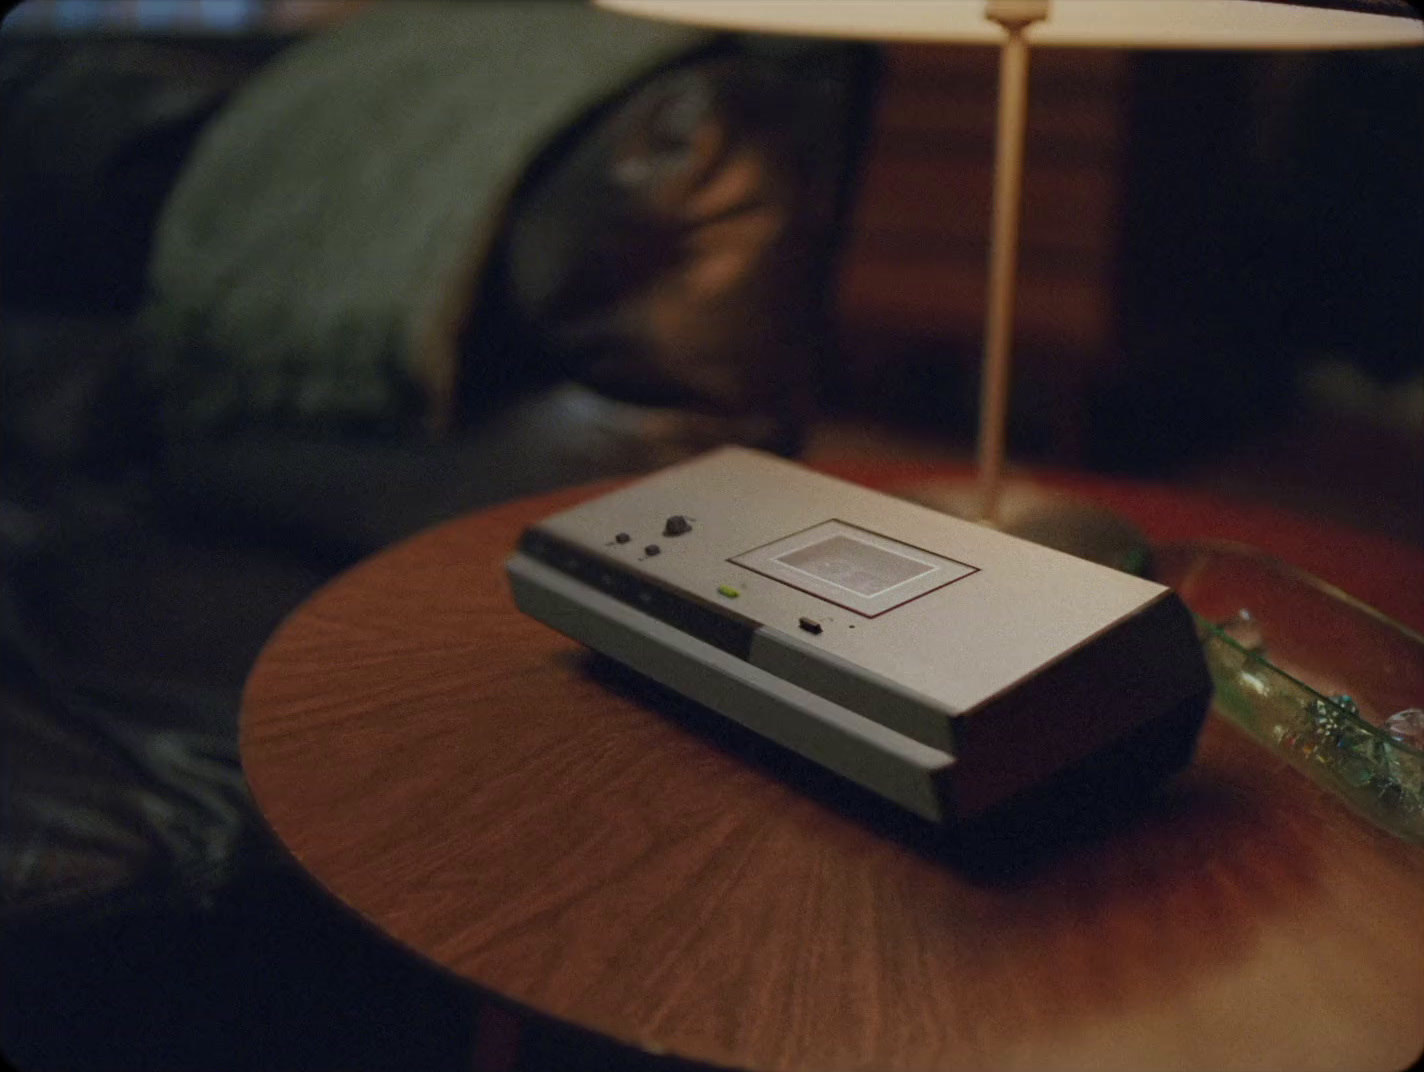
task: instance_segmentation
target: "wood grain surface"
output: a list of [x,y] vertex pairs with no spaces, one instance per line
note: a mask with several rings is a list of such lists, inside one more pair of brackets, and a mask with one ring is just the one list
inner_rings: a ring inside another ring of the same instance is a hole
[[[242,728],[242,761],[264,816],[301,864],[333,894],[393,938],[461,977],[522,1006],[650,1051],[747,1069],[1353,1069],[1406,1067],[1424,1045],[1424,851],[1379,832],[1213,716],[1192,765],[1148,805],[1015,867],[986,869],[899,814],[599,660],[513,608],[501,564],[524,525],[608,488],[607,484],[513,503],[427,531],[342,575],[295,612],[269,642],[248,680]],[[1424,552],[1308,521],[1139,485],[1066,479],[1137,519],[1154,539],[1236,538],[1285,555],[1423,628]],[[845,475],[884,485],[925,474],[847,465]]]

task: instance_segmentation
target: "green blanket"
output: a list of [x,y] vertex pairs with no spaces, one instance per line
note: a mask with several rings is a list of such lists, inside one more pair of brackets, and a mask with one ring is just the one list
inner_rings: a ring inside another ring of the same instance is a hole
[[580,3],[401,3],[382,3],[335,31],[291,48],[246,86],[206,129],[162,214],[150,266],[153,367],[172,423],[183,432],[208,432],[249,423],[416,422],[438,427],[449,418],[458,360],[456,346],[509,194],[529,163],[556,133],[631,82],[708,41],[704,33],[597,11]]

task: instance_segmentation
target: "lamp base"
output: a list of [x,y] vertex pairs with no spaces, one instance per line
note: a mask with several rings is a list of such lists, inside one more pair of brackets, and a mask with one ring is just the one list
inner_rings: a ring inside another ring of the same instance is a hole
[[[1078,497],[1051,491],[1023,480],[1005,480],[999,498],[999,520],[993,525],[997,530],[1132,574],[1147,575],[1151,562],[1150,546],[1144,534],[1127,519]],[[889,490],[900,497],[960,518],[977,521],[980,498],[978,484],[967,481],[937,481]]]

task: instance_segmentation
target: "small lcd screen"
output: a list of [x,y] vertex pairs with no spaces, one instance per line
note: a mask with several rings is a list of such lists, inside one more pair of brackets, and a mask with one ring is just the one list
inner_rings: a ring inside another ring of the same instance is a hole
[[775,561],[864,597],[872,597],[931,571],[936,567],[841,534],[837,534],[777,557]]

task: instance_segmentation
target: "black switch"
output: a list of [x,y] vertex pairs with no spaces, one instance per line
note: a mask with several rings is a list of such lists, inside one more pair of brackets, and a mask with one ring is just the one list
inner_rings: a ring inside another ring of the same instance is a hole
[[819,635],[822,631],[822,625],[816,620],[806,617],[799,618],[799,625],[801,629],[815,635]]
[[679,536],[691,531],[692,526],[686,517],[682,515],[671,515],[666,520],[663,535],[669,537]]

